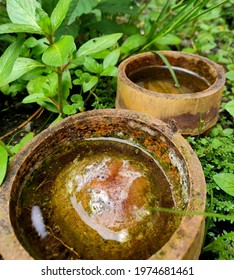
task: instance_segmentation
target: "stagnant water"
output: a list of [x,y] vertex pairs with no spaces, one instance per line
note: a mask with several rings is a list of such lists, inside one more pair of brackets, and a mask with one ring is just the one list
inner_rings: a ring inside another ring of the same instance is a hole
[[193,72],[182,68],[176,67],[172,67],[174,71],[180,86],[179,88],[176,86],[174,81],[168,68],[164,66],[147,66],[134,71],[129,74],[129,78],[135,83],[144,88],[155,92],[171,94],[192,93],[198,92],[202,91],[206,89],[210,86],[208,82],[204,78]]
[[174,207],[174,200],[171,186],[166,176],[152,156],[142,149],[124,140],[101,138],[80,141],[71,152],[57,158],[47,157],[39,170],[34,171],[33,179],[25,185],[18,201],[16,232],[21,243],[35,259],[146,259],[162,247],[176,229],[179,221],[174,215],[153,211],[157,207]]

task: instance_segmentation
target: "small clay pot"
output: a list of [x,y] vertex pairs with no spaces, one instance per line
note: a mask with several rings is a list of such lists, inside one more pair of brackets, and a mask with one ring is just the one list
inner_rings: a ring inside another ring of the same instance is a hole
[[[205,209],[206,195],[206,185],[203,172],[198,158],[185,139],[176,131],[163,122],[151,116],[127,110],[106,109],[86,112],[71,116],[40,133],[17,154],[11,162],[6,179],[0,190],[0,253],[4,259],[135,259],[198,259],[201,250],[204,233],[204,217],[190,214],[196,212],[202,213]],[[168,208],[171,204],[173,209],[182,211],[183,215],[167,213],[156,207]],[[95,147],[96,154],[91,154],[91,145],[100,145]],[[118,151],[113,158],[109,159],[109,153]],[[90,165],[86,163],[89,159],[97,161]],[[131,146],[126,155],[125,145]],[[50,218],[55,222],[55,226],[50,224]],[[110,169],[107,173],[104,168]],[[102,163],[100,168],[98,161]],[[108,157],[103,159],[107,153]]]
[[165,65],[161,58],[157,55],[150,52],[143,53],[131,56],[125,60],[119,65],[118,72],[118,78],[116,104],[116,109],[127,109],[145,113],[156,117],[166,122],[172,119],[176,122],[179,132],[185,135],[197,135],[202,133],[209,129],[217,123],[222,93],[225,82],[225,75],[223,67],[204,57],[194,54],[187,54],[182,52],[172,51],[163,51],[161,52],[167,59],[171,66],[180,68],[191,71],[207,81],[209,85],[206,89],[197,92],[176,94],[168,92],[159,92],[150,90],[143,87],[132,81],[131,77],[132,73],[142,68],[153,66],[160,66]]

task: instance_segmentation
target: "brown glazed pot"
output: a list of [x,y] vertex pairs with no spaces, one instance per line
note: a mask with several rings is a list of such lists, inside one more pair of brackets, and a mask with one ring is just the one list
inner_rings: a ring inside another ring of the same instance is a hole
[[[199,161],[193,150],[184,138],[165,123],[153,117],[140,113],[128,110],[105,109],[81,113],[70,117],[50,127],[38,135],[17,154],[10,164],[6,180],[0,189],[0,252],[4,259],[42,259],[34,254],[28,237],[22,236],[23,231],[29,231],[29,238],[33,232],[31,219],[26,225],[26,230],[17,218],[24,211],[29,211],[29,208],[19,209],[18,205],[22,193],[27,192],[35,172],[43,184],[46,175],[57,180],[61,173],[57,163],[61,157],[65,159],[67,154],[72,150],[72,155],[68,154],[73,162],[77,145],[85,139],[95,139],[101,137],[102,141],[106,139],[115,139],[119,141],[125,141],[134,146],[136,156],[142,149],[152,157],[151,163],[157,163],[164,175],[171,184],[169,190],[173,193],[174,209],[185,211],[184,215],[177,215],[176,225],[170,233],[166,232],[169,226],[168,221],[163,225],[161,235],[167,237],[164,243],[146,258],[155,260],[162,259],[166,260],[175,259],[198,259],[200,253],[204,235],[204,217],[197,215],[189,215],[189,212],[204,212],[206,197],[206,185],[203,172]],[[50,198],[51,203],[56,203],[52,214],[58,223],[64,223],[65,232],[79,228],[81,222],[73,215],[74,211],[70,213],[64,207],[72,208],[72,204],[63,205],[69,195],[64,182],[64,192],[62,188]],[[132,200],[136,206],[140,200],[144,201],[145,195],[134,193],[136,190],[148,192],[134,179],[135,184],[132,194]],[[153,190],[159,194],[161,200],[169,200],[168,196],[165,197],[166,189],[160,185],[153,185]],[[43,191],[41,183],[28,192],[29,199],[39,187]],[[48,160],[50,165],[42,173],[38,172]],[[158,212],[154,219],[163,218],[166,212]],[[150,248],[154,248],[155,244],[161,239],[159,235],[159,239],[150,241]],[[93,254],[89,259],[105,259],[105,257]],[[50,191],[51,184],[48,180],[45,191]],[[143,245],[137,238],[136,243],[137,248]],[[92,243],[92,236],[89,237],[89,244],[84,244],[84,248]],[[127,207],[130,212],[126,215],[132,215],[131,208]],[[137,259],[137,255],[132,255],[131,259]],[[129,258],[120,255],[123,260]],[[110,254],[110,260],[116,257]],[[159,207],[166,206],[160,202]],[[136,249],[133,242],[132,250]],[[142,229],[147,233],[147,227]],[[63,227],[60,232],[63,237]],[[73,234],[74,240],[78,237]],[[113,217],[107,217],[110,221]],[[122,188],[126,187],[123,182]],[[112,187],[111,183],[107,188]],[[49,238],[54,237],[49,234]]]
[[141,68],[156,65],[165,65],[159,56],[150,52],[143,53],[131,56],[125,60],[119,65],[118,72],[118,79],[116,105],[116,109],[127,109],[145,113],[156,117],[166,122],[171,119],[176,121],[179,132],[185,135],[197,135],[204,132],[216,124],[218,116],[223,89],[225,82],[225,75],[224,70],[221,66],[206,58],[195,54],[190,54],[174,51],[161,51],[165,56],[171,65],[192,71],[202,77],[209,82],[210,86],[206,89],[199,92],[183,94],[160,93],[146,89],[138,85],[129,79],[129,74]]

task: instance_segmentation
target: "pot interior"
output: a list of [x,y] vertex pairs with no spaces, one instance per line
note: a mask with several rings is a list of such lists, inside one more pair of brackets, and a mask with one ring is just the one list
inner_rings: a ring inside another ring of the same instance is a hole
[[200,57],[195,55],[193,56],[185,54],[181,55],[175,52],[163,52],[174,72],[180,87],[177,86],[168,68],[163,61],[158,55],[149,52],[148,55],[136,55],[129,59],[128,63],[126,63],[125,74],[132,82],[148,90],[160,93],[169,93],[173,94],[184,93],[196,93],[205,90],[215,83],[218,74],[213,65],[205,58],[201,59]]
[[181,210],[186,209],[188,203],[189,189],[189,176],[184,158],[166,135],[154,125],[145,123],[141,120],[136,118],[126,118],[118,114],[109,116],[93,115],[76,118],[70,118],[61,125],[43,132],[31,145],[22,161],[15,177],[11,192],[10,209],[11,222],[18,240],[33,258],[38,259],[146,259],[159,250],[171,238],[181,221],[181,216],[157,211],[157,207],[170,208]]

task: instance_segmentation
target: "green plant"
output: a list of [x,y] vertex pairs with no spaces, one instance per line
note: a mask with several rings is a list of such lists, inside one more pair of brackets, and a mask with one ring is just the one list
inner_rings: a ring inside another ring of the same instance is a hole
[[[207,252],[211,251],[216,253],[218,254],[220,259],[225,260],[230,259],[234,259],[234,242],[233,244],[234,236],[234,231],[227,233],[225,230],[224,233],[215,238],[215,240],[203,248],[203,252]],[[231,257],[230,255],[231,252]]]
[[[89,91],[96,86],[100,76],[116,76],[117,73],[115,65],[118,61],[119,51],[115,46],[122,34],[118,33],[95,38],[86,42],[77,49],[75,43],[75,39],[70,35],[63,35],[56,40],[55,34],[65,17],[69,8],[71,1],[62,0],[58,1],[50,16],[43,10],[39,2],[35,0],[28,1],[12,0],[7,0],[6,7],[11,22],[0,25],[0,34],[16,33],[19,34],[15,42],[8,47],[1,57],[0,80],[0,87],[5,87],[4,90],[10,89],[8,84],[20,78],[26,81],[26,85],[29,95],[24,98],[23,103],[29,103],[36,102],[42,107],[59,114],[59,118],[75,113],[83,108],[84,104],[82,94],[75,92],[72,96],[70,94],[73,84],[82,86],[83,92]],[[103,60],[102,64],[98,63],[91,55]],[[73,81],[71,76],[74,74],[79,76]],[[23,36],[26,32],[28,38],[24,40]],[[85,71],[95,73],[95,75],[91,75]],[[37,34],[37,36],[32,36],[31,34]]]
[[[25,86],[29,94],[23,99],[23,103],[30,103],[35,102],[48,110],[58,114],[57,121],[67,115],[74,114],[78,111],[82,110],[84,106],[84,102],[82,94],[88,91],[95,96],[94,89],[101,77],[112,77],[117,75],[117,69],[115,65],[118,61],[119,51],[116,44],[118,39],[123,35],[119,33],[107,35],[89,40],[77,49],[74,38],[69,35],[63,35],[56,40],[55,34],[66,15],[71,1],[63,0],[58,1],[50,16],[43,10],[39,2],[35,0],[28,1],[12,0],[7,0],[6,7],[11,22],[0,25],[0,34],[18,34],[15,38],[14,42],[8,46],[0,58],[0,86],[3,92],[8,93],[12,92],[13,88],[21,89]],[[13,149],[1,142],[0,147],[0,160],[1,166],[0,179],[1,184],[5,176],[9,157],[13,156],[17,149]],[[73,85],[81,85],[81,91],[70,93]],[[20,83],[10,84],[18,79],[21,79]],[[95,57],[103,62],[98,63]],[[24,137],[20,145],[25,143]],[[72,81],[72,75],[76,77]]]
[[[209,5],[210,1],[195,0],[183,1],[168,0],[164,1],[154,0],[148,1],[116,0],[78,0],[62,1],[54,0],[49,2],[45,0],[35,1],[16,1],[8,0],[2,10],[4,16],[0,26],[0,36],[10,36],[12,42],[20,39],[15,34],[22,34],[26,39],[22,45],[19,58],[16,63],[11,79],[0,85],[1,91],[7,95],[14,95],[18,92],[26,91],[31,95],[36,92],[38,94],[27,97],[23,102],[35,102],[51,111],[66,115],[72,114],[80,110],[84,110],[86,105],[84,101],[88,101],[90,96],[94,96],[95,103],[99,102],[98,97],[95,91],[99,85],[109,77],[112,81],[117,76],[116,63],[133,52],[140,51],[153,47],[160,48],[169,44],[178,44],[182,41],[173,34],[174,31],[207,13],[227,1],[218,1],[213,5]],[[112,47],[114,43],[110,46],[106,45],[102,52],[98,54],[86,54],[86,61],[78,58],[77,45],[81,46],[94,36],[101,34],[112,36],[124,33],[124,40],[119,50]],[[42,88],[39,93],[37,84],[42,83]],[[55,73],[59,76],[57,83]],[[105,58],[109,53],[109,61]],[[61,97],[60,91],[64,91]],[[73,91],[75,96],[71,98]],[[14,13],[17,8],[18,13]],[[113,48],[107,51],[109,47]],[[83,96],[82,94],[88,92]]]
[[[208,249],[214,248],[207,246],[217,238],[223,234],[223,229],[229,232],[232,227],[232,221],[226,221],[225,216],[234,215],[234,197],[230,195],[230,191],[233,190],[233,182],[234,164],[233,160],[234,156],[234,146],[233,127],[223,128],[219,122],[212,130],[208,136],[198,138],[192,137],[188,137],[188,140],[197,154],[202,165],[207,185],[207,212],[223,214],[225,217],[208,217],[206,220],[206,235],[203,254],[207,253]],[[215,258],[222,259],[222,254],[212,250],[212,252],[216,254]],[[229,254],[229,259],[234,257],[232,249],[226,254]],[[225,175],[225,180],[220,181],[220,176],[222,179]],[[220,182],[218,186],[216,182]],[[227,176],[226,174],[231,174]],[[225,248],[226,244],[223,248]]]
[[[200,160],[205,174],[207,185],[207,211],[217,213],[221,213],[225,216],[234,215],[233,182],[234,164],[233,160],[234,150],[233,121],[233,92],[234,87],[233,78],[233,44],[234,34],[227,19],[229,20],[226,15],[227,11],[231,9],[233,4],[230,0],[222,6],[218,7],[210,13],[202,16],[183,30],[179,31],[182,37],[185,37],[184,41],[187,45],[182,46],[182,50],[204,54],[213,60],[223,65],[227,69],[226,76],[227,80],[222,100],[219,122],[211,131],[209,135],[198,138],[188,138]],[[208,217],[206,220],[206,230],[205,241],[202,253],[201,258],[224,259],[234,259],[233,228],[233,222],[229,222],[222,218]],[[219,1],[213,1],[214,5]]]
[[14,145],[11,145],[11,141],[7,144],[0,140],[0,167],[1,165],[0,172],[0,186],[4,180],[7,170],[8,161],[10,161],[17,152],[29,141],[33,138],[34,134],[31,132],[25,135],[18,144]]
[[228,194],[232,196],[234,196],[234,174],[228,173],[221,173],[214,175],[213,178],[216,183],[219,187],[221,189],[227,193]]
[[174,33],[182,28],[184,28],[191,22],[193,22],[204,15],[210,12],[227,1],[222,1],[214,4],[209,1],[198,0],[178,1],[172,0],[162,1],[156,0],[154,1],[148,1],[141,11],[139,17],[141,24],[138,25],[138,33],[130,36],[125,40],[121,48],[122,53],[127,55],[132,52],[143,51],[149,49],[164,49],[168,47],[168,45],[174,45],[178,46],[181,42],[181,38],[177,35],[177,37]]
[[230,101],[225,105],[225,109],[234,117],[234,100]]

